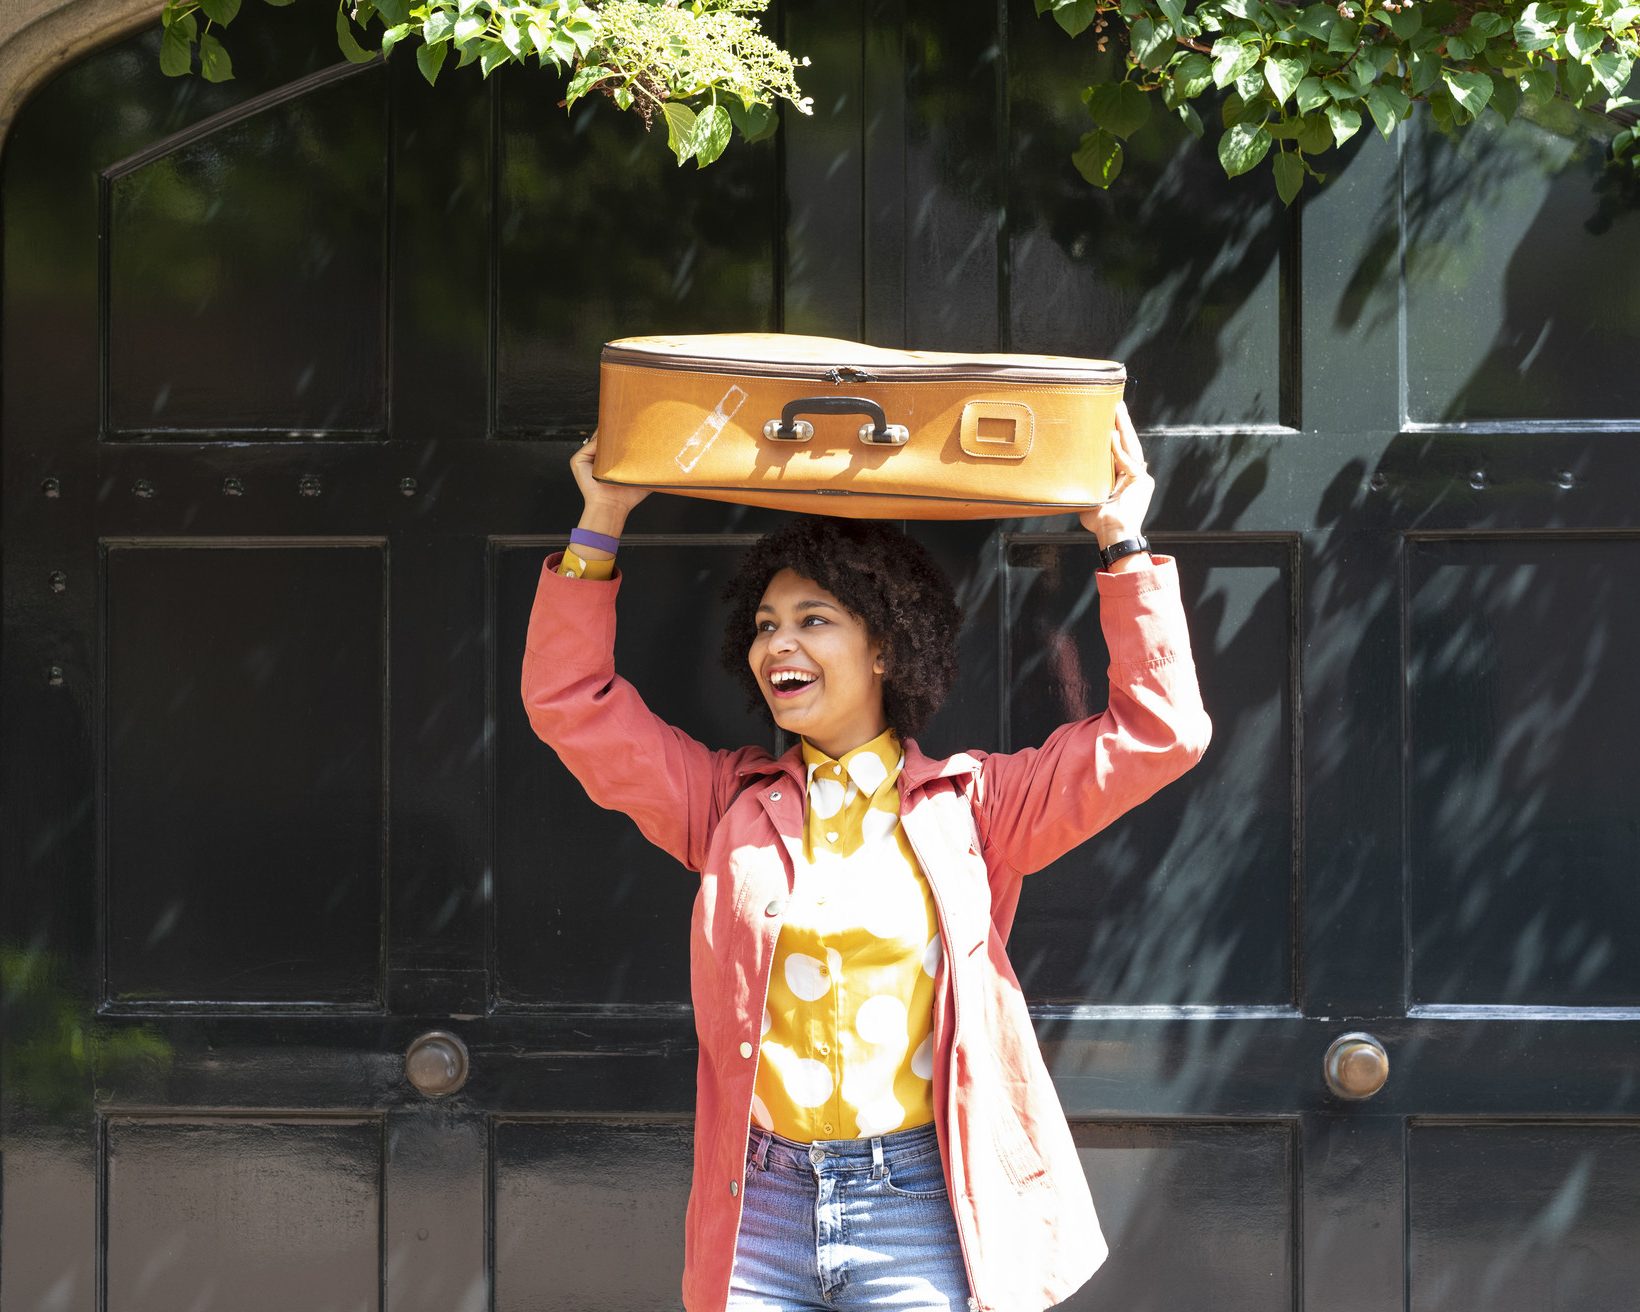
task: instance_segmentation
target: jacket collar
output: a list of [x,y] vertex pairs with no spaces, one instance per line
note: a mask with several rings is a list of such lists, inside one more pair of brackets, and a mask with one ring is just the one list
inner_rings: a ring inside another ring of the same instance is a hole
[[[914,739],[906,738],[901,741],[905,759],[901,771],[901,787],[908,790],[919,787],[932,779],[978,772],[980,762],[964,751],[947,758],[930,758],[922,752]],[[766,757],[740,765],[737,769],[738,776],[786,774],[800,787],[806,782],[806,770],[800,740],[778,758]]]

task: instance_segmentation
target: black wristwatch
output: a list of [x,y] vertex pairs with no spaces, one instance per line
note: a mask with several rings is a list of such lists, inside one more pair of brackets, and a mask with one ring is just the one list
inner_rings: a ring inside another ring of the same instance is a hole
[[1143,551],[1148,551],[1150,545],[1147,538],[1140,536],[1119,541],[1108,547],[1100,548],[1099,553],[1103,568],[1108,570],[1115,561],[1128,555]]

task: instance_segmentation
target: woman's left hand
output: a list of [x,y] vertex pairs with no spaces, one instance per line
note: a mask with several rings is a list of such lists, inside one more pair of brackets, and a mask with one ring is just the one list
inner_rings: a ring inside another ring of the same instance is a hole
[[1116,474],[1110,498],[1103,504],[1081,513],[1079,519],[1084,527],[1095,534],[1102,549],[1119,541],[1139,537],[1155,488],[1154,478],[1149,474],[1134,426],[1124,401],[1118,401],[1116,408],[1116,426],[1111,437]]

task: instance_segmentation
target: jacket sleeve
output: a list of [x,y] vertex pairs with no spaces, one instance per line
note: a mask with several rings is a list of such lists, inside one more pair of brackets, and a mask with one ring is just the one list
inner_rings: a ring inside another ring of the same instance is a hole
[[1200,759],[1211,738],[1211,722],[1203,708],[1180,595],[1176,563],[1172,557],[1154,556],[1152,569],[1097,573],[1102,628],[1110,656],[1108,706],[1101,714],[1060,726],[1038,747],[987,755],[982,762],[979,800],[988,843],[1019,874],[1034,873],[1066,853],[1182,774]]
[[738,766],[769,754],[759,748],[712,750],[651,712],[633,686],[614,672],[615,606],[621,575],[605,580],[568,577],[557,572],[562,553],[551,553],[543,564],[528,625],[521,683],[522,698],[532,728],[559,756],[598,806],[627,813],[645,837],[694,871],[703,868],[709,835],[738,786]]

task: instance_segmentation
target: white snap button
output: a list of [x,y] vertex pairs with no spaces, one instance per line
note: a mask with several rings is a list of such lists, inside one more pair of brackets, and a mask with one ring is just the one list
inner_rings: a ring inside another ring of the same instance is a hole
[[829,831],[826,835],[827,841],[834,843],[838,841],[839,836],[836,831]]
[[564,572],[566,577],[575,578],[580,577],[580,571],[572,568],[567,570]]
[[765,915],[769,917],[776,917],[783,911],[783,901],[776,899],[769,902],[765,909]]
[[729,1185],[729,1191],[732,1196],[738,1196],[739,1188],[739,1182],[732,1180]]
[[752,1045],[749,1042],[743,1041],[739,1046],[740,1055],[744,1058],[751,1058],[753,1051]]
[[781,793],[777,790],[770,793],[770,801],[778,802],[781,798]]

